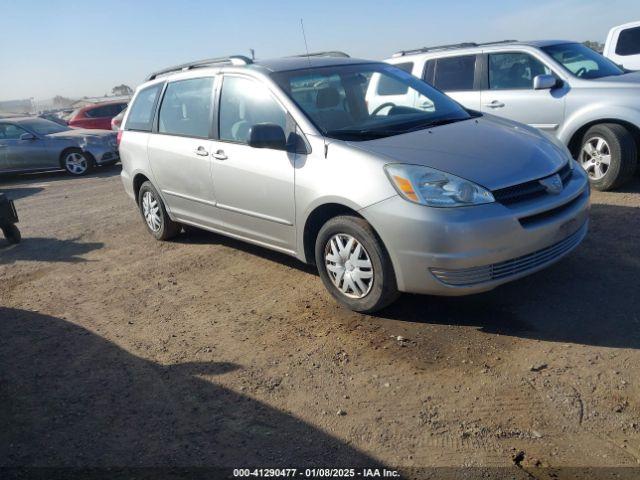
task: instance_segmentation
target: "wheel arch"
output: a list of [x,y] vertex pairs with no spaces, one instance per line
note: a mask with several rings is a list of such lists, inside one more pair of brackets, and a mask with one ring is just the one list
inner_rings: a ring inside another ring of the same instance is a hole
[[302,260],[308,264],[315,265],[315,245],[318,234],[323,225],[332,218],[342,215],[350,215],[364,219],[368,222],[385,250],[386,246],[384,242],[374,226],[370,223],[368,219],[361,214],[354,208],[338,201],[328,201],[328,202],[315,206],[306,218],[302,234],[302,250],[303,256]]
[[632,122],[617,118],[600,118],[600,119],[589,121],[577,129],[571,136],[567,144],[567,147],[575,159],[579,153],[583,137],[590,128],[596,125],[603,124],[616,124],[621,126],[628,130],[632,135],[637,146],[640,150],[640,128]]
[[143,183],[150,180],[145,174],[141,173],[138,173],[134,175],[133,180],[133,186],[134,198],[137,205],[138,203],[139,192]]
[[353,215],[363,218],[354,209],[340,203],[331,202],[322,204],[317,206],[310,212],[305,221],[303,231],[303,260],[309,264],[315,264],[315,243],[319,232],[323,225],[330,219],[340,215]]

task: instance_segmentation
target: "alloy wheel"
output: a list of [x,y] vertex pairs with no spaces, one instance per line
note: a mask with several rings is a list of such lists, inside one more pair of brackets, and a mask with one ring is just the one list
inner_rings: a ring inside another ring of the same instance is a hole
[[87,159],[83,154],[76,152],[71,152],[64,157],[65,168],[71,173],[77,175],[81,175],[87,171],[89,165]]
[[352,236],[344,233],[339,233],[332,236],[325,246],[325,268],[334,285],[347,297],[359,299],[365,297],[371,290],[374,280],[374,272],[372,263],[368,253],[362,244]]
[[151,231],[158,232],[162,225],[162,220],[160,214],[160,204],[151,191],[146,191],[143,196],[142,203],[143,211],[143,215],[147,224]]
[[591,179],[598,180],[605,176],[609,168],[611,161],[611,151],[609,145],[605,139],[601,137],[592,137],[584,143],[580,156],[580,163]]

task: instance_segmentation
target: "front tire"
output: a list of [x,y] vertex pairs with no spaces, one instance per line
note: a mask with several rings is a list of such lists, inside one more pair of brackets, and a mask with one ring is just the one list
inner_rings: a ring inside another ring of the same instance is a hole
[[388,254],[381,241],[369,223],[360,217],[352,216],[339,216],[331,219],[320,229],[315,246],[315,259],[319,274],[326,288],[337,301],[354,311],[362,313],[372,313],[389,305],[398,298],[399,294],[392,264]]
[[622,185],[631,179],[637,167],[637,147],[632,134],[623,126],[616,124],[599,124],[590,128],[583,137],[582,146],[578,160],[587,173],[592,186],[597,190],[606,191],[614,189]]
[[15,224],[11,224],[1,228],[6,239],[9,244],[18,244],[21,240],[21,234],[19,228]]
[[62,154],[61,163],[62,168],[64,168],[67,173],[73,176],[82,176],[87,174],[93,168],[93,160],[85,153],[81,150],[76,148],[67,150]]
[[180,231],[181,227],[169,217],[161,198],[151,182],[145,181],[140,188],[138,196],[138,203],[141,215],[149,232],[158,240],[167,240],[177,235]]

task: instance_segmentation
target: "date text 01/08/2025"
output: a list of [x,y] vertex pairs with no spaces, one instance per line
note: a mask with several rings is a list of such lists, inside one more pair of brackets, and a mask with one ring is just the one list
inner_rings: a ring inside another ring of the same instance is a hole
[[304,469],[290,468],[266,468],[242,469],[233,469],[233,477],[278,478],[278,477],[321,478],[400,478],[399,471],[383,468],[364,468],[360,469],[348,468],[343,469],[337,468],[308,468]]

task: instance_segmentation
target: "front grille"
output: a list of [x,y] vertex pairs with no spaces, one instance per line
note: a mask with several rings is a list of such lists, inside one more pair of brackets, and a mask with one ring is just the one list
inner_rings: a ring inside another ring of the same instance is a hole
[[[508,205],[523,201],[537,198],[548,194],[544,186],[540,184],[539,179],[527,182],[499,189],[492,192],[496,201],[505,205]],[[563,186],[566,186],[571,176],[572,172],[569,162],[554,174],[559,174],[562,180]]]
[[532,270],[565,254],[577,246],[582,239],[583,227],[570,236],[555,244],[527,255],[493,264],[463,269],[448,269],[430,268],[431,273],[439,280],[447,285],[458,286],[471,286],[483,283],[507,278]]

